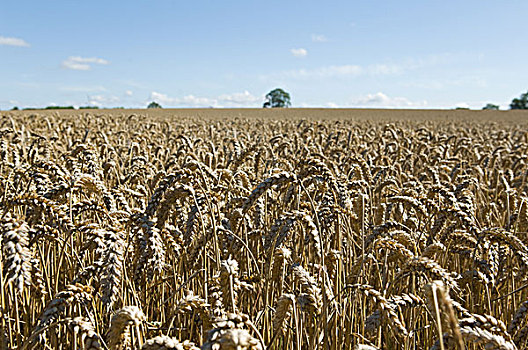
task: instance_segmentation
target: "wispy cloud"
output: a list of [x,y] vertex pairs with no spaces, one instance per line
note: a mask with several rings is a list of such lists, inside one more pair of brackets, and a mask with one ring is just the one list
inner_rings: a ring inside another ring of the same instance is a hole
[[12,37],[8,37],[0,36],[0,45],[10,46],[23,47],[29,47],[30,45],[25,40],[18,38]]
[[374,63],[367,65],[352,64],[334,65],[330,65],[307,69],[303,68],[273,73],[269,75],[263,75],[259,77],[263,80],[273,80],[286,78],[295,79],[299,79],[346,78],[364,76],[376,76],[399,75],[412,71],[427,69],[438,66],[451,64],[461,60],[466,60],[464,56],[448,54],[437,54],[423,57],[411,58],[395,62]]
[[471,75],[457,75],[459,76],[448,78],[445,77],[441,78],[433,78],[429,77],[426,79],[417,79],[410,81],[406,81],[401,83],[403,87],[408,87],[424,89],[439,90],[454,87],[482,88],[489,87],[489,85],[486,79],[481,76]]
[[82,92],[86,93],[99,92],[106,92],[107,90],[105,87],[101,86],[63,86],[65,87],[60,87],[59,90],[69,92]]
[[19,86],[25,88],[35,89],[36,88],[40,88],[41,86],[40,84],[35,82],[22,81],[18,81],[14,83],[14,85]]
[[192,95],[188,95],[181,97],[172,97],[166,94],[154,91],[150,95],[150,100],[156,101],[162,105],[181,107],[244,107],[257,106],[263,99],[263,97],[254,96],[247,91],[241,93],[223,94],[214,98],[204,97],[200,97]]
[[285,77],[294,78],[325,78],[339,76],[357,76],[363,73],[363,67],[356,65],[340,65],[338,66],[325,66],[314,69],[304,69],[292,70],[281,73],[280,75]]
[[321,34],[312,34],[311,38],[313,42],[327,42],[328,40],[326,36]]
[[110,61],[100,58],[94,57],[90,57],[70,56],[66,60],[62,62],[62,67],[66,69],[86,71],[91,69],[93,64],[104,65],[108,65]]
[[377,64],[365,66],[349,64],[351,65],[335,65],[325,66],[313,69],[304,69],[292,70],[280,73],[280,76],[294,78],[323,78],[346,77],[354,77],[364,75],[391,75],[403,73],[404,68],[398,65],[384,64]]
[[306,57],[308,53],[306,49],[302,48],[293,48],[289,51],[291,52],[293,56],[301,58],[304,57]]

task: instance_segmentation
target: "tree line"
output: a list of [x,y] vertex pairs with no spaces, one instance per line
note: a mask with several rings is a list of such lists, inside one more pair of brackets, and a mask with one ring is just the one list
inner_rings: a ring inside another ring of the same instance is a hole
[[[265,97],[265,101],[263,104],[263,108],[285,108],[291,106],[291,97],[289,93],[279,87],[270,91]],[[509,106],[511,110],[523,110],[528,109],[528,92],[521,94],[519,98],[514,98]],[[499,105],[488,103],[481,109],[486,110],[499,110]],[[76,109],[72,106],[49,106],[42,109]],[[147,105],[147,109],[158,108],[163,108],[160,104],[154,101],[153,101]],[[100,107],[94,106],[82,106],[77,109],[97,109]],[[32,110],[41,109],[43,108],[24,108],[24,110]],[[19,110],[19,107],[13,107],[12,110]],[[121,109],[124,107],[115,107]]]
[[[510,109],[513,110],[521,110],[528,109],[528,92],[521,94],[519,98],[514,98],[510,104]],[[498,110],[499,106],[495,104],[489,103],[483,107],[483,110]]]
[[[289,93],[282,89],[278,88],[270,91],[265,97],[265,101],[262,108],[285,108],[291,106],[291,98]],[[510,109],[514,110],[519,109],[528,109],[528,92],[521,94],[520,98],[514,98],[510,104]],[[499,110],[499,106],[495,104],[489,103],[483,107],[483,110]],[[147,108],[163,108],[158,103],[153,101],[149,104]],[[456,108],[459,109],[466,109],[464,108]]]

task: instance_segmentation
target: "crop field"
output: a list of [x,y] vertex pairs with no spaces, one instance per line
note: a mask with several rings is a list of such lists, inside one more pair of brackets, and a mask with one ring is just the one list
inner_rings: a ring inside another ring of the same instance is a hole
[[432,111],[280,109],[201,110],[109,110],[0,112],[0,349],[205,349],[209,350],[282,349],[528,349],[528,113],[511,111]]

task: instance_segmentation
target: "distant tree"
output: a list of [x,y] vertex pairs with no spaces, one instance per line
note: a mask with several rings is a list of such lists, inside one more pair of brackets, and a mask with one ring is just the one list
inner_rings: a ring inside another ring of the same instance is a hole
[[269,92],[265,97],[267,101],[263,105],[264,108],[283,108],[291,106],[290,94],[279,88],[278,88]]
[[99,107],[97,106],[79,106],[79,109],[99,109]]
[[74,109],[74,107],[72,106],[48,106],[44,109],[49,110],[55,110],[70,109]]
[[510,105],[510,109],[528,109],[528,92],[521,94],[520,98],[514,98],[511,103]]
[[499,106],[491,103],[489,103],[481,109],[485,110],[499,110]]
[[16,106],[15,106],[10,110],[15,111],[19,110],[20,109]]
[[154,101],[152,102],[146,107],[150,109],[155,108],[162,108],[162,106],[156,102]]

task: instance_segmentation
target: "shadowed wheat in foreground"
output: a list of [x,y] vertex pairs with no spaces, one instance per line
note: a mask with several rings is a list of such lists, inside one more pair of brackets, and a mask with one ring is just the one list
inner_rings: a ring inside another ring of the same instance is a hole
[[1,349],[426,349],[528,349],[528,212],[527,183],[528,131],[525,124],[449,121],[379,121],[268,119],[173,117],[166,115],[10,114],[0,118],[0,239]]

